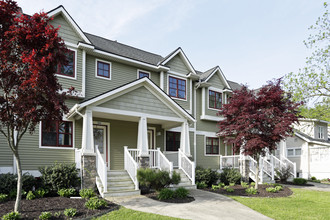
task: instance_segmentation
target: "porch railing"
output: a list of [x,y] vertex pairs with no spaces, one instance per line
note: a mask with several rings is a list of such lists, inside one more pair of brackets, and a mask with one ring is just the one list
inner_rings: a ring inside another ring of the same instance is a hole
[[[250,156],[248,156],[248,158],[250,161],[249,166],[250,174],[250,178],[256,182],[256,175],[257,161]],[[262,173],[263,173],[262,169],[263,169],[262,163],[260,164],[259,162],[259,182],[263,183],[263,177]]]
[[100,153],[98,148],[96,148],[96,167],[98,175],[103,185],[103,187],[104,191],[102,192],[107,192],[107,168],[106,164],[103,159],[101,154]]
[[132,157],[136,162],[137,164],[139,161],[138,158],[139,160],[139,156],[140,150],[138,149],[128,149],[128,151]]
[[195,162],[193,162],[185,155],[181,149],[179,149],[178,152],[178,161],[179,169],[183,169],[182,170],[187,176],[190,179],[192,183],[192,185],[195,185]]
[[157,148],[158,155],[157,153],[158,159],[158,165],[157,169],[158,168],[161,170],[167,170],[170,174],[172,177],[173,169],[173,163],[169,161],[167,157],[160,151],[160,148]]
[[168,160],[173,162],[173,167],[178,167],[178,152],[176,151],[168,151],[164,152],[164,154],[167,158]]
[[273,161],[274,169],[282,170],[281,169],[283,168],[290,167],[290,172],[294,179],[295,177],[296,179],[296,163],[291,161],[282,155],[281,160],[276,157],[277,156],[271,155],[271,160]]
[[237,168],[238,170],[239,166],[239,160],[241,156],[240,155],[224,156],[220,155],[220,170],[222,170],[224,168]]
[[160,151],[153,149],[149,149],[148,152],[149,156],[149,160],[150,168],[159,168],[159,156],[160,152],[159,154]]
[[81,169],[81,163],[82,149],[75,149],[75,161],[76,167],[77,169]]
[[[137,174],[138,164],[129,151],[127,146],[124,146],[124,169],[127,171],[135,186],[135,190],[137,190],[139,189],[139,185],[137,179]],[[130,149],[131,153],[132,152],[131,150],[133,149]]]
[[274,167],[272,163],[267,160],[267,157],[264,157],[260,158],[261,163],[260,161],[260,164],[262,164],[262,166],[263,170],[262,170],[265,174],[271,178],[271,180],[274,180]]

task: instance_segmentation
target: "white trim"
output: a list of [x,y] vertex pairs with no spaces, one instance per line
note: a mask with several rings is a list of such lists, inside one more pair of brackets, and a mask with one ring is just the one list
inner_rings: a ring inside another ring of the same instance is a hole
[[328,146],[330,146],[330,143],[321,142],[307,139],[307,138],[303,136],[298,133],[297,134],[296,131],[294,135],[302,139],[308,143],[318,144]]
[[[95,125],[96,127],[98,124],[107,126],[107,140],[108,156],[108,164],[107,169],[110,170],[110,126],[111,126],[109,122],[95,121],[93,121],[93,130]],[[94,141],[94,138],[93,139]],[[94,146],[95,148],[95,145]],[[106,163],[106,160],[105,161]]]
[[163,65],[164,65],[168,62],[178,54],[180,54],[180,56],[183,60],[186,65],[190,70],[192,72],[196,74],[195,70],[194,69],[188,59],[185,55],[182,49],[180,48],[178,48],[172,55],[165,60],[160,63]]
[[231,88],[224,75],[219,66],[217,66],[213,71],[204,81],[205,82],[207,82],[211,77],[212,79],[212,77],[217,71],[219,74],[219,76],[225,84],[227,88],[231,89]]
[[0,174],[11,173],[13,173],[14,167],[10,166],[0,166]]
[[169,70],[171,71],[168,71],[168,74],[174,75],[180,77],[184,77],[182,78],[188,79],[188,76],[185,74],[180,73],[173,71]]
[[[173,75],[174,74],[167,74],[167,93],[171,98],[176,100],[187,101],[187,94],[188,96],[187,92],[188,82],[187,84],[188,80],[187,79],[182,77]],[[186,85],[185,88],[186,86],[185,91],[185,99],[178,98],[170,96],[169,91],[169,77],[176,78],[183,80],[185,80]]]
[[[214,157],[214,156],[218,157],[222,154],[220,154],[220,149],[221,145],[220,142],[220,138],[216,136],[208,136],[204,135],[204,156],[208,157],[209,156]],[[219,147],[219,154],[207,154],[206,151],[206,138],[218,138],[219,144],[218,149]]]
[[[112,76],[112,63],[108,61],[101,59],[95,58],[95,77],[101,79],[107,80],[111,80]],[[109,64],[109,78],[100,76],[97,75],[98,64],[97,66],[98,61],[99,62],[103,62],[101,63]]]
[[193,110],[192,103],[192,87],[193,87],[192,83],[192,79],[189,80],[190,86],[189,90],[190,88],[190,104],[189,109],[190,107],[189,111],[191,111],[188,113],[192,114],[192,108]]
[[66,11],[63,6],[61,6],[55,10],[51,11],[48,15],[50,17],[54,16],[54,17],[61,13],[65,16],[64,17],[70,24],[82,39],[86,42],[90,44],[92,43],[89,40],[78,26],[71,17]]
[[[210,93],[209,95],[210,90],[218,93],[221,93],[221,97],[222,101],[221,102],[221,107],[224,103],[223,94],[224,94],[222,89],[214,88],[215,87],[211,87],[207,88],[207,109],[210,110],[217,111],[217,112],[221,110],[219,109],[215,108],[211,108],[209,107]],[[215,104],[216,106],[216,103]]]
[[[153,130],[154,146],[153,145],[154,148],[152,149],[157,149],[158,147],[156,145],[156,127],[153,127],[147,126],[147,132],[149,130]],[[149,139],[148,142],[149,144]]]
[[78,50],[73,48],[66,48],[74,52],[74,77],[67,76],[60,74],[55,73],[56,76],[59,77],[68,79],[73,80],[77,80],[77,74],[78,76],[77,69],[77,62]]
[[[167,131],[180,132],[181,132],[182,126],[177,126],[179,127],[170,128],[166,129]],[[189,132],[195,132],[195,128],[189,128]]]
[[205,87],[203,87],[202,90],[202,114],[200,115],[205,115],[205,95],[206,97],[205,92]]
[[196,135],[204,135],[210,137],[217,137],[217,133],[215,132],[204,131],[200,131],[196,130]]
[[151,73],[148,71],[146,71],[141,69],[137,69],[137,79],[141,78],[139,76],[139,74],[140,72],[145,73],[149,75],[148,78],[151,79]]
[[160,74],[160,87],[164,92],[164,71],[161,71]]
[[67,41],[64,41],[64,42],[67,47],[71,47],[77,49],[78,49],[78,45]]
[[216,116],[202,115],[200,117],[201,120],[206,120],[220,122],[218,121],[224,120],[224,117]]
[[82,50],[82,96],[85,97],[86,85],[86,51],[84,50]]

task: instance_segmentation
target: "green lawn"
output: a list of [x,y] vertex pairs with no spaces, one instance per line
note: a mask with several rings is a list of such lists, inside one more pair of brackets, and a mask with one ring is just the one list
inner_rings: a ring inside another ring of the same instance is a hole
[[326,192],[307,190],[291,188],[294,194],[288,197],[278,198],[250,198],[234,196],[229,196],[239,202],[265,215],[274,219],[291,219],[289,220],[295,219],[299,220],[304,219],[313,219],[317,220],[330,219],[330,192]]
[[136,211],[122,207],[118,210],[114,211],[95,219],[100,220],[105,220],[109,219],[114,220],[123,220],[121,219],[130,220],[147,220],[145,219],[152,220],[173,220],[177,219],[178,220],[180,218],[174,218],[160,215],[142,212]]

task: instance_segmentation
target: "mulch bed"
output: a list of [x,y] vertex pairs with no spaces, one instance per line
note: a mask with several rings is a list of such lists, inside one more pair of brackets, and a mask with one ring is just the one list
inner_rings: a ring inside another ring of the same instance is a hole
[[234,189],[234,192],[228,192],[222,188],[221,189],[213,190],[210,188],[203,189],[203,190],[211,192],[220,194],[237,196],[254,197],[269,197],[273,198],[280,197],[286,197],[292,195],[293,192],[287,187],[285,186],[283,186],[283,190],[280,191],[276,193],[268,192],[265,189],[272,186],[266,185],[259,185],[258,188],[258,193],[254,195],[250,195],[245,192],[246,188],[244,188],[240,185],[234,185],[236,186],[231,186],[229,187]]
[[189,203],[195,201],[195,199],[193,197],[189,196],[188,197],[183,199],[179,198],[175,198],[164,200],[159,200],[157,196],[159,194],[156,192],[151,192],[147,194],[145,194],[143,195],[151,199],[162,202],[171,203]]
[[[108,201],[108,206],[98,210],[91,210],[87,209],[84,205],[86,201],[85,199],[73,199],[62,197],[48,197],[32,200],[27,200],[23,199],[21,202],[21,211],[20,211],[22,219],[39,219],[39,215],[43,212],[51,212],[53,216],[55,212],[61,212],[61,215],[57,218],[53,217],[52,219],[68,219],[63,213],[64,210],[68,208],[73,208],[77,209],[77,214],[74,218],[82,219],[100,215],[104,214],[111,211],[120,208],[117,204],[112,203]],[[0,219],[4,215],[8,213],[13,211],[14,207],[15,201],[8,201],[0,204]]]
[[309,187],[310,186],[315,186],[312,184],[307,183],[305,184],[296,184],[292,182],[280,182],[280,184],[292,185],[297,186],[305,186]]

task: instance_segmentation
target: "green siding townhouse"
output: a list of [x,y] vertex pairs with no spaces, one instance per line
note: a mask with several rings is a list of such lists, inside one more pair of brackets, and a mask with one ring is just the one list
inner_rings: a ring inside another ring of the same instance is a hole
[[[222,119],[217,114],[222,104],[227,102],[233,90],[241,88],[239,84],[227,80],[218,66],[205,71],[196,71],[181,48],[177,48],[170,54],[163,56],[145,51],[91,34],[83,32],[62,5],[47,13],[55,19],[50,23],[55,27],[60,26],[59,33],[70,51],[68,55],[69,63],[56,74],[64,90],[74,86],[76,91],[75,98],[69,98],[66,102],[70,110],[68,114],[63,116],[63,121],[53,122],[47,128],[42,122],[33,135],[27,134],[22,139],[20,149],[23,171],[39,176],[38,167],[58,162],[76,163],[81,172],[83,185],[88,186],[96,183],[102,194],[120,195],[125,192],[139,192],[136,177],[136,168],[147,165],[154,168],[171,170],[176,169],[182,174],[182,180],[194,186],[194,173],[196,165],[214,169],[220,169],[220,156],[232,155],[232,149],[216,136],[217,122]],[[15,172],[14,158],[3,137],[0,143],[0,173]],[[127,185],[123,184],[124,181],[133,183]],[[119,179],[116,186],[114,180]],[[122,175],[123,182],[119,181]]]

